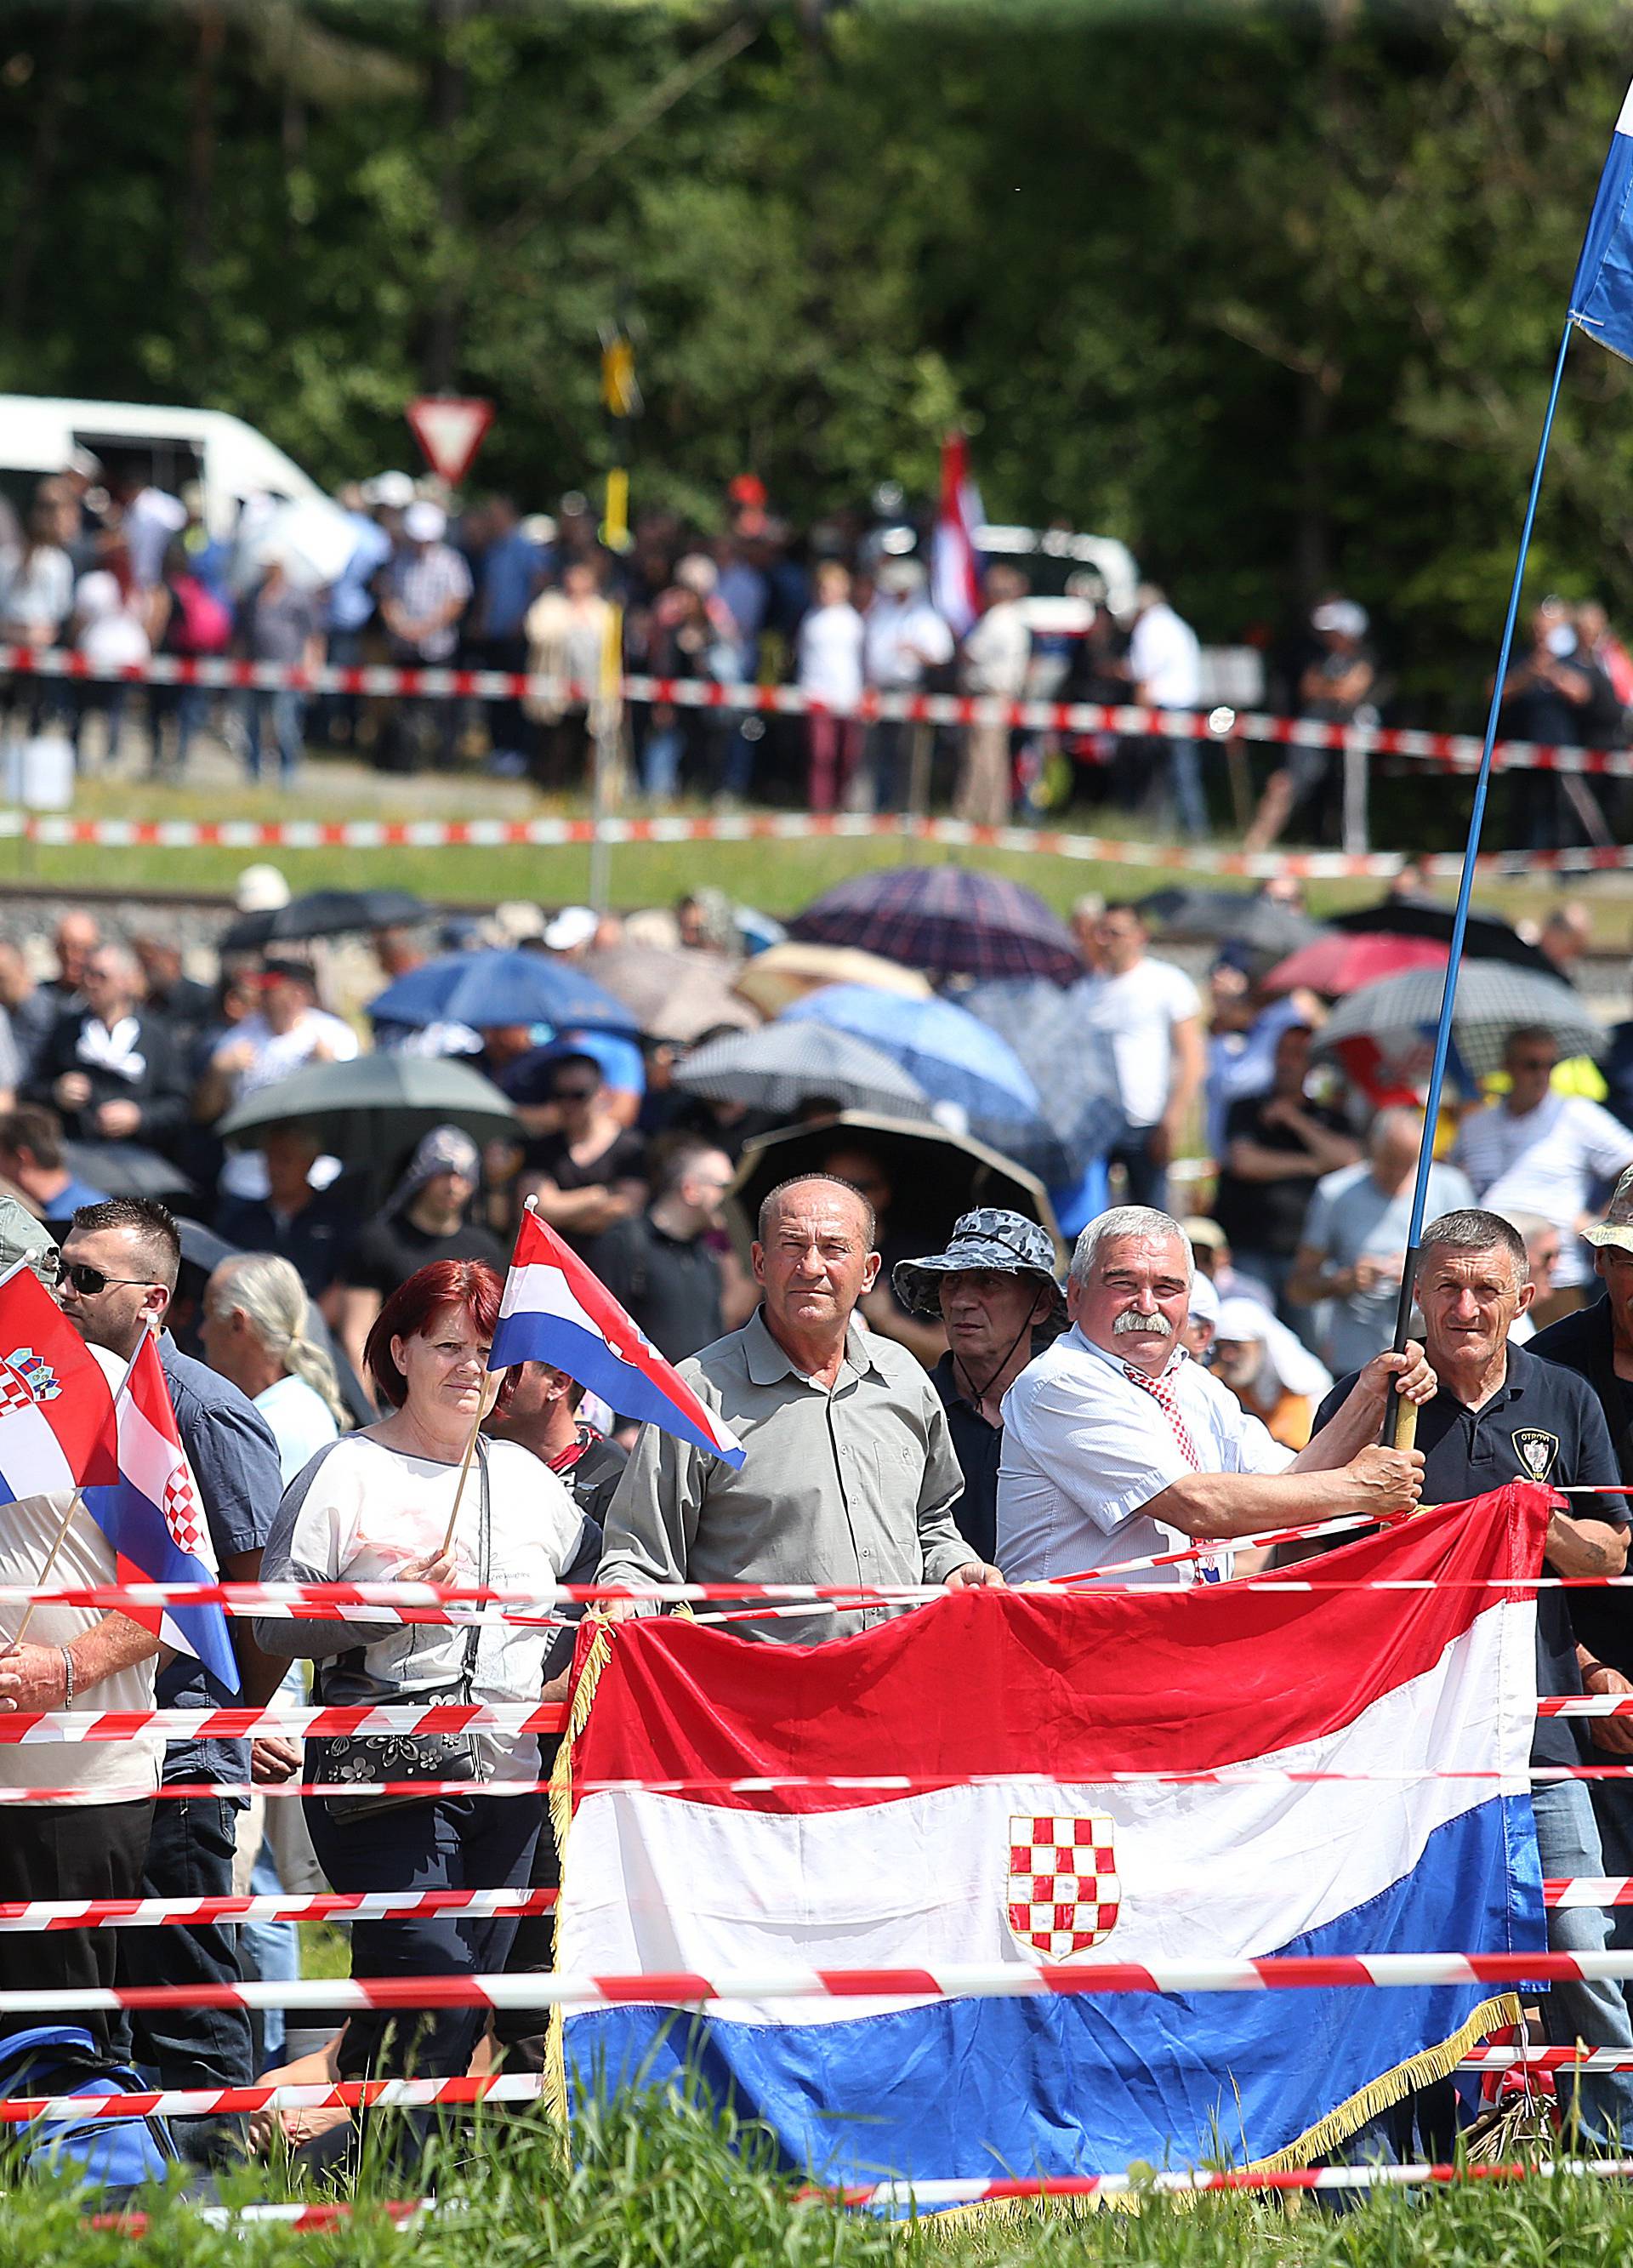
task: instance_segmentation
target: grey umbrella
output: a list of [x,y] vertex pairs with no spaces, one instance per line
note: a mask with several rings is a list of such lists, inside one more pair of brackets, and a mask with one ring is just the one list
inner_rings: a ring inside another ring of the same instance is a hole
[[1005,1038],[1037,1086],[1044,1119],[1059,1152],[1057,1160],[1038,1148],[1022,1148],[1023,1160],[1055,1187],[1076,1179],[1090,1159],[1106,1151],[1122,1134],[1125,1123],[1108,1037],[1085,1029],[1081,1005],[1074,991],[1038,978],[992,980],[970,986],[955,995],[960,1004]]
[[930,1100],[918,1082],[887,1054],[850,1034],[817,1023],[778,1021],[756,1031],[732,1035],[709,1042],[689,1054],[673,1073],[674,1086],[713,1100],[745,1104],[787,1118],[812,1098],[829,1099],[842,1109],[868,1110],[897,1118],[928,1117]]
[[[1534,1025],[1548,1028],[1563,1057],[1600,1055],[1608,1037],[1568,984],[1504,962],[1472,961],[1464,962],[1457,980],[1452,1042],[1460,1067],[1474,1080],[1500,1071],[1504,1043],[1512,1031]],[[1409,1074],[1420,1062],[1426,1071],[1440,1009],[1445,972],[1438,968],[1412,970],[1361,989],[1341,1001],[1314,1042],[1318,1052],[1337,1053],[1346,1042],[1372,1042],[1387,1061]]]
[[1154,892],[1139,902],[1138,909],[1152,934],[1164,939],[1239,946],[1252,958],[1267,965],[1308,944],[1323,933],[1323,925],[1304,914],[1253,892],[1181,885]]
[[296,1121],[312,1126],[324,1148],[347,1164],[383,1175],[401,1154],[426,1132],[445,1123],[458,1126],[480,1142],[514,1135],[517,1112],[504,1094],[474,1069],[454,1059],[377,1054],[308,1068],[254,1094],[227,1114],[216,1130],[232,1146],[254,1148],[268,1127]]

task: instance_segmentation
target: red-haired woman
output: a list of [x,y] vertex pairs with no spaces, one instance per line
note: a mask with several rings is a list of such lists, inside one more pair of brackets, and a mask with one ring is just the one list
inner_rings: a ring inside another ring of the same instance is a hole
[[[502,1280],[485,1263],[445,1259],[423,1267],[387,1299],[368,1336],[364,1359],[389,1416],[320,1452],[286,1491],[262,1562],[266,1581],[420,1580],[547,1589],[573,1554],[582,1521],[566,1486],[540,1461],[517,1444],[482,1440],[467,1483],[450,1553],[442,1553],[467,1440],[494,1386],[486,1365],[500,1303]],[[347,1795],[344,1781],[413,1778],[430,1752],[412,1737],[313,1744],[313,1774],[334,1791],[304,1799],[316,1854],[333,1887],[341,1891],[526,1887],[542,1812],[539,1794],[504,1793],[539,1776],[536,1737],[474,1734],[474,1774],[492,1793],[406,1800]],[[255,1626],[268,1652],[316,1660],[324,1705],[461,1699],[537,1703],[551,1630],[488,1623],[467,1631],[442,1624],[263,1619]],[[357,1977],[488,1973],[503,1969],[516,1918],[425,1915],[352,1925],[353,1971]],[[400,2016],[354,2012],[342,2043],[340,2072],[350,2078],[394,2063],[434,2076],[464,2073],[487,2012],[448,2007]],[[473,1776],[466,1755],[442,1778]],[[394,2022],[401,2044],[391,2056],[386,2035]]]

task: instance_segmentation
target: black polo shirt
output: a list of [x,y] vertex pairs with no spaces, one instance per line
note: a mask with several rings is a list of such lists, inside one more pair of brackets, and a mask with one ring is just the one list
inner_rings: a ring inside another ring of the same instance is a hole
[[[1450,1504],[1477,1496],[1520,1477],[1557,1484],[1618,1483],[1621,1479],[1602,1410],[1586,1380],[1510,1344],[1504,1384],[1479,1410],[1471,1410],[1444,1388],[1418,1412],[1416,1444],[1425,1457],[1424,1500]],[[1540,1697],[1579,1694],[1582,1688],[1567,1592],[1545,1588],[1538,1593],[1537,1687]],[[1588,1751],[1572,1720],[1539,1718],[1533,1749],[1534,1763],[1571,1764],[1584,1760]],[[1615,1495],[1585,1500],[1578,1514],[1626,1528],[1629,1518],[1624,1498]],[[1356,1381],[1353,1373],[1335,1387],[1316,1415],[1315,1431],[1328,1423]]]
[[976,1408],[963,1397],[957,1384],[953,1354],[945,1352],[931,1372],[931,1381],[945,1406],[954,1450],[964,1477],[964,1491],[949,1507],[960,1534],[987,1565],[996,1564],[996,1506],[1003,1428],[989,1425]]
[[[1616,1374],[1612,1314],[1607,1299],[1600,1298],[1586,1307],[1568,1314],[1536,1335],[1528,1350],[1534,1358],[1580,1374],[1593,1390],[1606,1418],[1622,1481],[1633,1483],[1633,1383]],[[1633,1675],[1633,1594],[1619,1588],[1582,1588],[1569,1594],[1571,1617],[1578,1638],[1599,1660],[1626,1675]]]
[[724,1336],[721,1270],[714,1250],[704,1235],[682,1240],[667,1234],[644,1212],[618,1225],[582,1246],[582,1257],[642,1331],[672,1364],[682,1361]]

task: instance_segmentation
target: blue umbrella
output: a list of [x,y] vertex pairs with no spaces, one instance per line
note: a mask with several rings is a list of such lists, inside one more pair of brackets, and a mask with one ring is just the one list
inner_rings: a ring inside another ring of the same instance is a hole
[[783,1013],[783,1021],[810,1020],[850,1033],[873,1044],[908,1071],[932,1101],[957,1105],[975,1123],[1004,1134],[1034,1127],[1041,1116],[1041,1100],[1032,1079],[1007,1042],[973,1016],[942,998],[910,999],[859,984],[824,987],[791,1004]]
[[1126,1128],[1109,1043],[1103,1035],[1085,1031],[1073,992],[1034,977],[994,980],[970,986],[960,994],[961,1004],[989,1027],[1001,1034],[1038,1084],[1044,1117],[1062,1145],[1063,1170],[1044,1174],[1052,1183],[1076,1176],[1086,1159],[1107,1150]]
[[376,1022],[417,1027],[445,1022],[466,1025],[477,1031],[502,1026],[548,1024],[554,1027],[636,1033],[638,1022],[626,1004],[570,964],[526,950],[494,950],[474,954],[453,954],[425,963],[394,982],[369,1004],[369,1013]]

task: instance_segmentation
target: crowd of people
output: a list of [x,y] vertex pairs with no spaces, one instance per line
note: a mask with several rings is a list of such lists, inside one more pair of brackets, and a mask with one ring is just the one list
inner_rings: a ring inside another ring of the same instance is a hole
[[[1055,1195],[1075,1244],[1063,1278],[1049,1220],[980,1201],[914,1238],[892,1223],[892,1161],[863,1124],[842,1123],[746,1218],[732,1204],[748,1138],[771,1122],[676,1081],[685,1049],[661,1036],[495,1027],[467,1036],[517,1115],[513,1139],[482,1145],[453,1123],[430,1127],[393,1159],[329,1155],[321,1127],[288,1116],[230,1149],[216,1130],[229,1109],[364,1047],[357,1021],[325,1005],[323,967],[288,947],[224,957],[213,985],[187,974],[173,942],[64,914],[44,978],[18,942],[0,946],[0,1259],[32,1264],[111,1379],[154,1330],[216,1565],[237,1580],[431,1580],[546,1589],[556,1580],[1001,1586],[1199,1548],[1144,1581],[1232,1580],[1266,1564],[1255,1536],[1325,1515],[1384,1522],[1518,1478],[1610,1491],[1550,1521],[1548,1565],[1568,1577],[1621,1572],[1633,1472],[1633,1127],[1622,1087],[1593,1100],[1549,1028],[1514,1024],[1498,1079],[1441,1131],[1409,1346],[1392,1351],[1422,1111],[1321,1049],[1319,1000],[1264,992],[1253,960],[1226,943],[1205,983],[1154,954],[1138,907],[1081,902],[1073,924],[1085,966],[1064,996],[1083,1049],[1106,1051],[1120,1125]],[[428,1742],[413,1738],[0,1745],[0,1781],[65,1792],[15,1811],[0,1852],[0,1898],[550,1887],[559,1856],[536,1793],[553,1742],[485,1733],[430,1742],[429,1776],[483,1782],[485,1794],[382,1805],[347,1784],[427,1774]],[[566,1697],[571,1630],[265,1617],[231,1624],[244,1702],[546,1701]],[[603,1404],[544,1363],[486,1374],[509,1254],[526,1204],[570,1243],[746,1450],[740,1469]],[[165,2087],[235,2086],[273,2068],[303,2076],[541,2065],[542,2015],[450,2008],[291,2027],[235,2007],[131,2012],[134,2056]],[[48,1602],[0,1660],[0,1709],[188,1707],[226,1697],[195,1659],[158,1660],[154,1633],[121,1616]],[[0,1936],[0,1981],[211,1984],[297,1973],[291,1927],[205,1923]],[[356,1973],[399,1976],[548,1968],[548,1920],[408,1913],[353,1926]],[[1538,1635],[1539,1694],[1633,1692],[1618,1592],[1545,1593]],[[1622,1786],[1564,1778],[1534,1792],[1545,1876],[1633,1871],[1633,1818]],[[1599,1983],[1548,1996],[1549,2036],[1633,2053],[1621,1992]],[[35,1583],[63,1506],[39,1497],[0,1521],[0,1583]],[[572,909],[520,929],[526,949],[565,964],[618,942],[622,924]],[[866,1602],[850,1611],[736,1621],[744,1640],[810,1644],[870,1627],[893,1609]],[[666,917],[675,954],[725,961],[731,909],[702,892]],[[1620,1722],[1543,1720],[1536,1740],[1543,1765],[1627,1752]],[[1618,2073],[1583,2082],[1593,2128],[1633,2143],[1633,2080]],[[1169,1191],[1199,1128],[1211,1152],[1212,1204],[1178,1211]],[[1610,1917],[1576,1907],[1549,1912],[1551,1942],[1575,1950],[1608,1941]],[[182,2122],[183,2146],[206,2162],[244,2146],[243,2120]],[[63,1578],[112,1580],[99,1532],[70,1521]],[[1543,929],[1543,949],[1567,976],[1585,942],[1579,909],[1563,905]],[[385,930],[371,946],[387,976],[421,965],[429,937]],[[1378,1446],[1398,1396],[1419,1406],[1416,1448]],[[326,2162],[357,2143],[343,2116],[301,2145]],[[300,1802],[245,1796],[298,1773],[319,1786]],[[820,1136],[834,1104],[814,1093],[787,1115]],[[132,1191],[141,1158],[186,1212]],[[417,1044],[386,1023],[375,1045]]]
[[[409,702],[256,688],[224,702],[199,686],[154,687],[144,696],[151,776],[184,777],[196,736],[213,719],[254,781],[273,769],[291,786],[308,746],[351,750],[387,771],[472,763],[559,792],[584,784],[597,688],[614,637],[625,671],[709,689],[705,704],[637,702],[629,711],[633,786],[651,804],[700,795],[727,809],[751,799],[803,802],[812,812],[925,810],[940,802],[973,823],[999,824],[1078,796],[1165,816],[1193,839],[1225,821],[1195,739],[861,722],[842,714],[869,693],[955,692],[1198,711],[1209,698],[1198,634],[1153,582],[1114,606],[1087,568],[1067,578],[1078,608],[1032,608],[1028,572],[1006,557],[986,561],[976,605],[938,609],[925,530],[845,512],[796,533],[753,475],[733,480],[722,504],[723,532],[706,534],[669,512],[642,514],[627,549],[608,549],[586,497],[570,492],[555,513],[524,514],[502,493],[451,509],[438,484],[391,471],[340,491],[351,554],[320,577],[268,498],[247,500],[231,541],[210,534],[197,489],[173,497],[137,467],[112,472],[84,453],[44,481],[20,521],[0,498],[0,644],[73,647],[93,670],[226,653],[289,666],[374,663],[531,672],[550,682],[519,700]],[[1546,598],[1504,686],[1504,735],[1553,744],[1624,745],[1633,662],[1600,606]],[[1296,718],[1362,727],[1394,712],[1365,608],[1335,590],[1269,650],[1269,703]],[[1245,840],[1262,850],[1289,827],[1335,840],[1341,820],[1340,753],[1301,747],[1269,769]],[[132,687],[91,677],[71,689],[22,681],[15,692],[27,720],[66,717],[82,766],[119,748]],[[1538,770],[1519,780],[1512,838],[1535,849],[1604,834],[1589,784]],[[716,703],[713,688],[783,683],[824,704],[820,713],[786,719]]]

